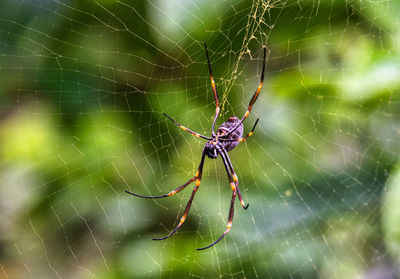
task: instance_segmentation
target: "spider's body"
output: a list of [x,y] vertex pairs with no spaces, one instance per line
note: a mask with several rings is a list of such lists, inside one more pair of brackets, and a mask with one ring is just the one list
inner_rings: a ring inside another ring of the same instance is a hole
[[[235,148],[239,143],[237,140],[241,138],[243,134],[243,125],[240,120],[240,119],[235,116],[231,116],[227,121],[220,125],[218,129],[217,130],[217,135],[219,134],[221,138],[227,137],[225,138],[231,140],[229,141],[222,141],[221,143],[224,148],[228,152]],[[224,136],[235,127],[236,125],[237,127],[233,132],[226,136]]]
[[219,100],[213,77],[209,58],[206,45],[204,43],[211,81],[211,84],[216,104],[216,111],[212,127],[212,137],[208,137],[192,131],[180,124],[164,113],[164,115],[182,129],[197,137],[202,138],[207,140],[202,152],[201,162],[195,175],[184,184],[167,194],[156,196],[144,196],[125,191],[128,193],[137,197],[154,199],[168,197],[174,195],[182,190],[195,181],[195,186],[178,225],[166,237],[153,239],[156,240],[162,240],[167,238],[174,234],[184,223],[189,211],[194,197],[200,185],[206,155],[212,159],[216,159],[220,154],[225,166],[232,192],[232,196],[227,227],[224,233],[213,243],[205,247],[196,250],[204,250],[218,243],[230,230],[232,226],[235,199],[237,195],[241,205],[246,210],[248,206],[244,202],[238,186],[238,178],[228,155],[228,152],[235,148],[239,143],[244,141],[253,134],[255,128],[258,122],[258,118],[250,133],[243,137],[243,122],[249,115],[253,105],[258,97],[262,87],[264,76],[266,54],[266,50],[264,47],[264,53],[263,66],[259,85],[256,91],[251,98],[247,111],[241,119],[235,116],[230,117],[227,121],[221,124],[217,129],[217,134],[214,130],[216,121],[220,111],[219,104]]
[[[216,159],[221,150],[224,149],[228,152],[235,148],[239,143],[238,139],[242,138],[243,132],[243,125],[240,121],[240,119],[235,116],[232,116],[225,122],[219,126],[217,130],[217,134],[213,136],[212,140],[209,140],[206,144],[204,149],[205,153],[208,157],[212,159]],[[230,130],[239,124],[240,124],[231,134],[227,135]]]

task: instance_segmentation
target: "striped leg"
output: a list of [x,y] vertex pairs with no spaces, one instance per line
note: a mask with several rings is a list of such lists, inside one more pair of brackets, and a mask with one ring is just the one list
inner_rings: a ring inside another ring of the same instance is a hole
[[192,178],[184,184],[180,186],[174,190],[170,192],[167,194],[162,195],[158,196],[145,196],[133,193],[126,190],[125,192],[131,195],[138,197],[150,199],[154,199],[168,197],[173,195],[179,192],[185,188],[195,180],[196,180],[196,177],[194,177]]
[[234,213],[234,203],[237,193],[235,189],[232,194],[231,204],[230,207],[228,220],[227,227],[225,231],[216,241],[209,245],[205,247],[196,249],[197,250],[204,250],[209,248],[216,244],[231,230]]
[[237,129],[248,116],[250,114],[252,107],[257,99],[261,90],[263,83],[264,79],[264,75],[266,58],[266,48],[264,48],[264,51],[263,66],[260,81],[259,85],[256,91],[253,95],[249,103],[249,105],[248,109],[239,123],[226,134],[226,136],[230,135],[231,133]]
[[247,209],[249,205],[249,204],[246,205],[244,201],[240,192],[238,182],[238,178],[233,168],[233,166],[225,149],[223,149],[220,153],[224,163],[228,176],[229,181],[232,189],[233,191],[237,191],[237,193],[240,203],[243,208],[243,209]]
[[[190,198],[187,204],[183,215],[180,220],[179,224],[166,236],[161,238],[153,238],[153,240],[163,240],[168,238],[177,232],[177,231],[182,225],[185,221],[189,211],[191,207],[192,202],[197,191],[200,185],[203,170],[205,154],[205,150],[203,148],[202,158],[197,172],[195,176],[190,180],[189,181],[191,182],[196,181],[195,186],[193,190]],[[176,190],[180,191],[179,186]],[[191,183],[187,183],[187,185],[189,184]],[[175,191],[175,190],[171,192],[171,193]]]
[[174,120],[169,116],[167,114],[163,113],[164,117],[165,116],[169,119],[180,128],[183,129],[183,130],[188,132],[197,137],[209,140],[213,139],[211,137],[207,137],[198,133],[194,132],[180,124]]
[[184,184],[178,187],[174,190],[166,194],[158,196],[145,196],[136,194],[126,190],[125,192],[131,195],[143,198],[154,199],[167,197],[172,196],[184,189],[187,186],[196,180],[200,178],[201,179],[202,172],[205,156],[205,152],[203,148],[202,154],[201,161],[199,165],[198,169],[194,177],[189,180]]
[[204,250],[209,248],[213,246],[223,239],[226,234],[230,231],[232,227],[232,223],[234,215],[234,205],[235,199],[238,194],[239,198],[239,199],[243,208],[246,209],[248,208],[249,204],[245,205],[239,190],[238,185],[238,180],[236,175],[234,172],[233,168],[226,151],[225,149],[217,147],[220,153],[223,160],[231,187],[232,191],[232,196],[227,226],[226,230],[224,232],[216,241],[209,245],[205,247],[196,249],[197,250]]
[[215,82],[213,76],[211,66],[207,49],[206,43],[204,43],[204,46],[206,54],[208,64],[209,72],[211,79],[211,84],[215,100],[216,104],[216,111],[214,119],[212,126],[212,135],[215,136],[215,131],[214,133],[215,127],[215,123],[220,111],[219,104],[219,99],[218,94],[216,88]]
[[195,195],[199,187],[201,179],[200,178],[196,179],[196,184],[194,188],[190,198],[186,206],[185,211],[179,223],[175,228],[175,229],[170,232],[167,236],[160,238],[153,238],[153,240],[163,240],[168,238],[178,231],[177,230],[182,226],[183,222],[184,223],[188,213],[191,207],[192,202]]

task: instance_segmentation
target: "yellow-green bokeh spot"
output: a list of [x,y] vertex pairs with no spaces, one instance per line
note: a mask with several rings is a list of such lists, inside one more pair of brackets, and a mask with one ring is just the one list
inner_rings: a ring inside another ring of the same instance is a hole
[[36,163],[48,159],[53,155],[57,145],[58,138],[55,129],[56,125],[52,124],[53,119],[44,107],[30,107],[33,105],[28,105],[22,109],[24,110],[12,113],[6,120],[1,123],[0,136],[0,150],[3,161],[22,161]]

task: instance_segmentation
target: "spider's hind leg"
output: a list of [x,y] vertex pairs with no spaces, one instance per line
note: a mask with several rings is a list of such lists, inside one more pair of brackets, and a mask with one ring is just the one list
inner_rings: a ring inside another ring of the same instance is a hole
[[227,136],[229,135],[237,129],[249,115],[252,109],[252,107],[256,101],[261,91],[263,84],[264,80],[264,76],[266,59],[266,49],[265,47],[263,52],[264,54],[263,59],[263,63],[261,75],[259,84],[255,92],[250,100],[248,108],[246,112],[238,124],[233,128],[232,128],[230,132],[228,132]]
[[212,72],[211,65],[207,49],[207,46],[205,42],[204,45],[204,46],[208,64],[210,79],[211,77],[211,84],[215,100],[216,108],[216,110],[214,120],[212,126],[212,135],[215,136],[215,124],[219,114],[220,110],[219,103],[219,99],[215,83]]

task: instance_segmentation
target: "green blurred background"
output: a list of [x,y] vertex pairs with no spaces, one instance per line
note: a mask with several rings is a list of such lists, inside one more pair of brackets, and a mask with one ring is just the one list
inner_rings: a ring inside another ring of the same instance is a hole
[[[0,278],[382,278],[399,278],[400,238],[400,2],[396,0],[378,1],[313,1],[219,1],[155,0],[146,1],[2,0],[0,7]],[[242,116],[258,83],[262,65],[262,48],[267,47],[267,68],[263,90],[244,127],[248,132],[257,118],[261,120],[253,137],[230,153],[245,201],[251,204],[246,212],[237,204],[232,231],[216,247],[200,252],[194,249],[211,244],[225,229],[231,193],[222,161],[206,159],[203,180],[185,224],[176,235],[162,242],[150,239],[166,235],[180,220],[192,187],[173,197],[160,200],[146,200],[127,195],[125,189],[147,196],[167,193],[189,179],[196,171],[204,141],[180,130],[163,116],[164,111],[191,129],[209,135],[215,108],[202,42],[207,42],[213,69],[222,104],[220,124],[232,115]]]

